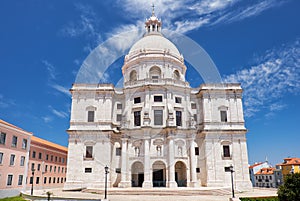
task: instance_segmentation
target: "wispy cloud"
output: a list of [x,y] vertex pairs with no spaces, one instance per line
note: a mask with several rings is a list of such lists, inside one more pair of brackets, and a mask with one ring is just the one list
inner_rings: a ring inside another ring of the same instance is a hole
[[42,117],[42,118],[45,123],[47,123],[54,121],[52,120],[54,119],[50,116],[46,116]]
[[11,99],[9,99],[5,97],[3,96],[5,95],[0,94],[0,108],[7,108],[11,106],[15,105],[15,101]]
[[63,118],[67,118],[68,116],[68,114],[67,113],[63,111],[59,111],[55,109],[51,106],[48,106],[49,110],[55,115],[58,117]]
[[[158,16],[163,16],[163,21],[165,28],[182,33],[197,29],[203,26],[212,26],[223,23],[230,23],[258,15],[266,10],[276,6],[279,6],[287,1],[279,2],[275,0],[252,1],[246,2],[239,0],[203,0],[199,1],[193,0],[180,1],[164,0],[159,0],[155,2],[156,7],[155,11]],[[132,18],[138,16],[149,17],[151,2],[144,0],[126,0],[124,1],[119,1],[119,5],[129,14],[127,16]]]
[[50,86],[60,92],[68,96],[70,96],[69,88],[61,86],[62,85],[55,84],[51,84]]
[[239,71],[236,73],[225,77],[224,82],[228,82],[241,83],[244,90],[244,96],[245,116],[248,117],[254,116],[256,112],[264,110],[267,115],[283,109],[287,106],[279,101],[284,96],[291,94],[298,94],[300,91],[300,39],[298,39],[291,44],[285,45],[281,48],[268,51],[265,56],[258,60],[257,64]]
[[56,78],[56,74],[54,66],[48,61],[46,60],[42,60],[42,62],[45,66],[47,70],[49,75],[49,79],[51,80],[55,80]]
[[94,9],[90,6],[86,4],[77,3],[74,5],[76,10],[80,12],[79,18],[77,21],[73,22],[69,22],[66,26],[62,28],[61,33],[66,36],[73,37],[85,37],[89,39],[91,39],[92,42],[86,45],[84,49],[86,51],[90,52],[97,45],[102,41],[102,37],[100,33],[101,33],[99,25],[100,24],[99,19],[99,18],[95,13]]

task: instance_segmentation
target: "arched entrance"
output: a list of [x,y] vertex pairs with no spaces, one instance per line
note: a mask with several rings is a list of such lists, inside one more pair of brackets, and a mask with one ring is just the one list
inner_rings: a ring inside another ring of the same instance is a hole
[[152,165],[153,175],[152,179],[153,187],[166,187],[166,168],[165,164],[161,161],[157,161]]
[[142,187],[142,185],[144,181],[144,167],[142,163],[138,161],[136,162],[134,162],[131,167],[131,181],[132,187]]
[[176,161],[175,168],[175,180],[177,183],[178,187],[186,187],[187,185],[187,178],[186,167],[184,163],[180,161],[178,161],[177,163]]

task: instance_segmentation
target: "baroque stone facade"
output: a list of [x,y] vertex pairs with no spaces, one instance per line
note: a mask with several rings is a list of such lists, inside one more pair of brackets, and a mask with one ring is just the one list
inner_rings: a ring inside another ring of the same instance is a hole
[[111,84],[74,84],[71,90],[72,98],[72,104],[70,126],[68,130],[69,138],[68,167],[65,189],[88,188],[99,188],[104,186],[105,178],[104,168],[106,164],[110,169],[108,176],[108,187],[141,187],[145,188],[160,187],[197,187],[201,186],[230,187],[231,181],[229,166],[233,165],[235,169],[234,175],[235,187],[241,190],[246,190],[251,188],[248,169],[248,160],[244,121],[242,103],[242,89],[240,84],[203,84],[198,88],[191,88],[189,84],[185,79],[186,68],[183,57],[174,44],[164,37],[161,33],[161,21],[153,14],[145,23],[146,33],[140,40],[133,45],[126,56],[122,70],[124,81],[124,88],[118,89]]

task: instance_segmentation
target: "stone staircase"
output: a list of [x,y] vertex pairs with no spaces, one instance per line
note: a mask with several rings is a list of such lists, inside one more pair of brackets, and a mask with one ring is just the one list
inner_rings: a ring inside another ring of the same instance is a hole
[[[161,195],[166,196],[170,195],[181,196],[186,196],[207,195],[213,195],[217,196],[230,195],[231,193],[231,189],[229,188],[206,188],[208,189],[202,188],[198,189],[186,188],[178,188],[174,189],[164,188],[152,188],[152,189],[134,188],[122,189],[118,188],[111,188],[107,190],[108,195]],[[89,193],[104,194],[104,189],[98,190],[100,189],[83,189],[82,192]]]

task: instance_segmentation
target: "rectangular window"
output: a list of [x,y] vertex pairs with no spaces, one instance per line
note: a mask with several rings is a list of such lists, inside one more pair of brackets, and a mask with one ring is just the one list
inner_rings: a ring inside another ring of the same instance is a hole
[[1,151],[0,156],[0,164],[4,163],[3,162],[3,153]]
[[52,166],[50,166],[50,172],[52,172]]
[[226,157],[230,157],[230,149],[229,145],[223,145],[223,156]]
[[92,168],[85,168],[85,173],[92,173]]
[[36,156],[36,152],[34,150],[32,153],[32,158],[35,158]]
[[195,155],[199,155],[199,147],[195,147]]
[[94,122],[94,111],[88,111],[88,122]]
[[141,124],[141,111],[135,111],[134,114],[134,126],[140,126]]
[[116,148],[116,156],[121,156],[121,150],[122,152],[121,148]]
[[55,162],[57,162],[57,158],[58,159],[56,155],[55,157]]
[[230,167],[224,167],[225,172],[231,172]]
[[154,102],[162,102],[163,99],[162,96],[154,96]]
[[63,178],[61,178],[61,183],[63,183]]
[[118,103],[117,105],[117,109],[122,109],[122,104]]
[[35,170],[34,169],[35,165],[33,162],[31,165],[31,171]]
[[22,149],[26,149],[27,147],[27,139],[23,139],[22,144]]
[[47,183],[51,184],[51,177],[49,177],[49,182]]
[[89,158],[93,158],[93,146],[86,146],[86,156],[84,157]]
[[196,109],[196,103],[191,103],[191,109]]
[[10,166],[13,166],[14,164],[15,159],[15,155],[13,154],[11,154],[10,159]]
[[8,175],[7,184],[7,186],[11,186],[12,184],[13,175]]
[[39,184],[39,177],[36,177],[36,184]]
[[175,97],[175,103],[182,103],[182,98],[178,97]]
[[48,169],[48,165],[45,165],[45,171],[46,173]]
[[195,122],[197,122],[197,114],[194,114],[193,117]]
[[154,125],[163,125],[163,110],[154,110]]
[[60,173],[60,167],[58,167],[58,173]]
[[141,103],[141,98],[140,97],[136,97],[135,99],[134,97],[134,104]]
[[25,162],[25,156],[21,156],[20,165],[20,166],[24,166]]
[[64,173],[64,167],[62,167],[62,173]]
[[61,162],[61,157],[59,157],[59,162]]
[[54,172],[56,172],[56,166],[54,166]]
[[51,161],[53,161],[53,155],[51,155]]
[[200,168],[196,168],[196,173],[200,173]]
[[220,111],[221,118],[221,122],[227,122],[227,111]]
[[47,153],[46,158],[47,162],[49,159],[49,155]]
[[65,158],[62,158],[62,163],[66,162],[65,161]]
[[31,175],[30,180],[30,184],[34,183],[33,182],[33,177]]
[[45,185],[47,181],[47,177],[44,177],[44,183]]
[[121,173],[121,168],[116,168],[115,171],[117,173]]
[[53,177],[53,183],[55,183],[56,179],[57,178]]
[[42,164],[38,164],[37,169],[37,171],[40,171],[41,165]]
[[182,112],[180,111],[176,111],[176,126],[182,126]]
[[117,121],[120,122],[122,121],[122,114],[117,114]]
[[17,147],[17,136],[13,136],[12,141],[12,145],[10,146],[14,147]]
[[18,180],[18,185],[22,185],[23,181],[23,175],[19,175]]
[[6,140],[6,133],[1,132],[0,139],[0,144],[5,144]]
[[42,153],[39,152],[38,158],[41,159],[42,159]]

